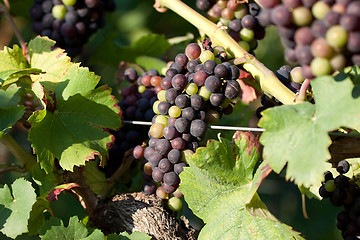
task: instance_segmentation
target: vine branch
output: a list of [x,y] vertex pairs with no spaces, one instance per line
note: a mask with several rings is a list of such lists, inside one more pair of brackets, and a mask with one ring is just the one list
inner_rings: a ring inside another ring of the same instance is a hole
[[155,7],[163,11],[166,8],[170,9],[185,19],[207,35],[209,36],[214,43],[222,46],[236,58],[245,58],[246,60],[243,65],[244,69],[246,70],[259,82],[263,92],[273,96],[284,104],[293,104],[294,93],[283,84],[279,80],[274,73],[252,55],[239,46],[237,42],[230,37],[227,32],[220,28],[215,24],[179,0],[156,0]]
[[13,155],[17,158],[27,171],[31,172],[32,168],[36,163],[36,161],[35,157],[31,154],[25,151],[14,139],[11,135],[7,133],[2,136],[1,141]]

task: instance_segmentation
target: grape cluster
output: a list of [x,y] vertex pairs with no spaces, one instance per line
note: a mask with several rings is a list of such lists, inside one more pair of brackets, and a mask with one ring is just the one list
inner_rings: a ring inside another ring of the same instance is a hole
[[[154,86],[143,85],[141,79],[154,79],[161,78],[156,70],[152,69],[138,77],[137,72],[132,68],[128,68],[124,73],[124,78],[132,84],[128,87],[124,87],[121,91],[122,100],[120,100],[118,104],[122,111],[122,116],[123,120],[151,121],[155,114],[152,109],[153,103],[157,100],[156,91]],[[147,133],[149,129],[149,127],[145,125],[134,125],[126,124],[117,131],[112,132],[115,138],[114,145],[109,150],[109,158],[107,166],[105,168],[106,173],[110,176],[120,165],[125,153],[129,150],[133,148],[134,156],[137,159],[141,159],[141,152],[138,150],[140,146],[148,137]]]
[[349,65],[360,65],[360,2],[356,0],[326,0],[322,1],[312,0],[259,0],[264,9],[260,13],[258,18],[268,25],[274,24],[277,28],[280,38],[285,48],[285,59],[291,63],[299,63],[302,67],[303,75],[307,78],[311,79],[317,76],[328,75]]
[[[156,182],[161,183],[161,187],[156,190],[157,196],[162,197],[167,194],[176,192],[180,181],[179,175],[186,166],[186,156],[193,154],[199,146],[205,135],[208,125],[216,122],[225,114],[230,114],[233,109],[233,104],[241,91],[238,79],[242,70],[228,62],[221,62],[220,56],[224,57],[225,50],[220,47],[211,47],[209,40],[205,39],[203,44],[204,50],[197,44],[191,43],[186,47],[185,52],[177,55],[174,62],[170,62],[165,74],[160,84],[162,89],[157,94],[158,99],[153,105],[153,110],[157,115],[153,118],[149,133],[149,142],[143,153],[147,162],[144,166],[144,172],[150,176]],[[155,191],[155,186],[151,189]]]
[[234,40],[238,42],[241,47],[248,51],[254,50],[257,46],[257,40],[262,40],[265,36],[265,25],[261,22],[259,18],[259,14],[261,10],[260,6],[252,0],[242,2],[235,0],[220,0],[216,1],[212,0],[197,0],[196,5],[198,9],[202,11],[206,11],[209,18],[214,22],[220,22],[222,26],[226,26],[229,34]]
[[[298,66],[293,68],[289,65],[285,65],[279,68],[275,73],[275,74],[282,83],[292,91],[295,93],[299,92],[303,83],[305,79],[302,73],[302,68]],[[261,112],[266,109],[272,107],[282,104],[275,98],[271,98],[264,94],[261,98],[261,102],[262,106],[259,107],[256,111],[256,115],[260,120],[261,116]]]
[[338,163],[336,170],[338,171],[339,175],[334,178],[332,172],[325,172],[325,180],[319,190],[319,193],[321,197],[329,199],[332,205],[339,207],[343,206],[344,210],[340,212],[337,216],[337,228],[342,231],[342,235],[345,240],[360,239],[360,189],[355,179],[351,179],[343,174],[348,172],[350,167],[349,163],[345,160],[343,160]]
[[83,45],[87,42],[91,35],[96,32],[99,28],[103,27],[105,23],[104,18],[105,11],[111,11],[115,10],[115,5],[114,0],[36,0],[30,11],[30,15],[33,20],[32,27],[33,31],[37,34],[48,37],[56,41],[56,46],[60,47],[66,50],[67,54],[72,57],[78,55],[82,50]]

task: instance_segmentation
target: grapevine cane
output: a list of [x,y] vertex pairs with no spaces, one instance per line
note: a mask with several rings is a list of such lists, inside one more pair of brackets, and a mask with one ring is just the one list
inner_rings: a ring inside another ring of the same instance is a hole
[[274,73],[252,55],[239,46],[236,41],[231,38],[226,32],[213,23],[179,0],[156,0],[154,7],[161,12],[166,8],[170,9],[185,19],[207,35],[208,35],[213,42],[222,46],[236,58],[239,58],[239,62],[243,63],[243,67],[259,82],[262,89],[265,93],[273,96],[284,104],[294,104],[294,95],[291,90],[281,83]]

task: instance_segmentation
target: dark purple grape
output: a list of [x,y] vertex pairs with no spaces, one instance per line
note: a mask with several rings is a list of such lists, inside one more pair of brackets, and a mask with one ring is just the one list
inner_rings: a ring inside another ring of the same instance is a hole
[[175,192],[178,187],[177,185],[173,186],[167,185],[167,184],[163,182],[161,185],[164,191],[165,192],[170,194],[174,192]]
[[188,132],[190,129],[190,124],[189,120],[186,119],[181,117],[182,118],[178,118],[175,122],[175,127],[179,133],[181,133]]
[[291,81],[290,72],[286,70],[284,70],[280,69],[275,72],[277,73],[275,73],[279,80],[284,84],[289,84]]
[[167,156],[168,160],[172,163],[175,164],[181,161],[182,155],[181,151],[177,149],[174,149],[170,150],[170,151]]
[[193,80],[196,85],[200,87],[205,85],[204,84],[206,79],[209,75],[204,71],[202,70],[198,70],[200,71],[196,71],[194,75]]
[[158,166],[161,172],[165,173],[169,172],[173,170],[173,165],[167,158],[163,158],[159,163]]
[[197,114],[196,110],[191,107],[187,107],[183,109],[181,115],[184,118],[190,121],[194,120],[196,118]]
[[164,115],[168,115],[168,111],[171,106],[171,104],[165,101],[161,101],[158,105],[158,110],[160,114]]
[[178,54],[175,58],[175,63],[181,67],[183,68],[187,65],[188,61],[188,59],[186,55],[182,53]]
[[341,175],[337,176],[334,180],[334,182],[337,188],[342,189],[344,189],[348,187],[349,185],[349,178],[343,175]]
[[172,88],[172,81],[171,77],[167,76],[163,78],[161,83],[161,87],[165,90],[169,90],[168,89]]
[[255,17],[251,15],[246,15],[242,18],[241,23],[244,28],[251,29],[255,29],[256,25],[257,25],[257,21]]
[[240,71],[239,68],[233,65],[232,65],[227,69],[229,69],[228,76],[229,79],[234,80],[238,79],[240,75]]
[[348,172],[350,168],[350,166],[349,162],[346,161],[346,160],[343,160],[339,161],[339,162],[336,169],[340,174],[343,174]]
[[155,146],[155,150],[160,154],[163,155],[167,155],[170,150],[172,149],[171,146],[170,141],[166,139],[161,139],[158,141],[157,142]]
[[177,137],[178,137],[179,133],[178,132],[174,126],[166,126],[163,131],[163,134],[166,139],[171,140]]
[[274,24],[278,26],[289,26],[291,23],[292,19],[292,15],[290,11],[285,7],[281,5],[277,5],[279,6],[274,7],[271,13],[271,19]]
[[155,167],[157,166],[159,162],[163,157],[162,155],[155,151],[147,158],[147,159],[152,166]]
[[184,162],[180,162],[175,164],[174,165],[174,171],[177,175],[181,175],[180,174],[184,169],[182,168],[186,167],[186,164]]
[[207,128],[207,124],[203,121],[198,119],[191,121],[190,130],[190,134],[194,136],[195,137],[203,137],[205,135]]
[[235,80],[230,80],[226,82],[225,90],[224,93],[225,97],[229,98],[230,99],[234,99],[239,96],[240,92],[240,84]]
[[208,60],[204,62],[204,68],[203,68],[206,73],[210,75],[213,74],[214,74],[214,69],[216,66],[217,65],[215,61],[213,60]]
[[171,141],[171,147],[174,149],[183,150],[185,146],[186,143],[185,143],[184,139],[180,138],[182,137],[178,137],[172,140]]
[[194,94],[190,96],[190,106],[196,110],[202,110],[204,108],[205,102],[203,98],[199,95],[198,94]]
[[171,186],[175,186],[180,182],[180,178],[179,177],[175,172],[171,171],[172,172],[166,172],[163,177],[163,182],[168,185]]
[[160,169],[159,167],[154,167],[152,173],[152,177],[154,181],[158,182],[162,182],[164,174]]
[[181,74],[176,74],[176,75],[172,77],[172,85],[175,89],[180,91],[184,90],[188,83],[187,78],[186,79],[185,75]]
[[215,76],[219,78],[224,78],[228,76],[228,72],[229,72],[228,68],[224,65],[223,64],[219,64],[215,67],[214,72]]
[[229,29],[235,32],[239,32],[241,30],[242,26],[241,20],[239,19],[234,19],[230,21],[229,24]]
[[[209,76],[205,81],[205,87],[208,91],[212,93],[219,92],[221,91],[222,83],[220,79],[218,77],[214,76]],[[190,100],[191,102],[191,97]],[[197,110],[199,110],[198,108]]]
[[187,66],[187,70],[192,73],[195,73],[195,68],[199,63],[199,61],[195,59],[188,61]]
[[190,104],[190,100],[187,96],[186,94],[182,94],[178,95],[175,99],[175,105],[182,109],[188,107]]
[[154,194],[156,191],[157,187],[155,183],[153,182],[148,182],[144,183],[144,184],[142,188],[143,193],[148,194]]
[[167,90],[166,90],[165,94],[165,98],[168,103],[173,104],[175,103],[175,100],[178,95],[178,90],[175,89],[175,88],[171,88]]
[[144,155],[144,147],[140,146],[142,145],[137,145],[133,150],[133,155],[135,159],[141,159]]
[[210,96],[210,103],[214,106],[219,106],[224,102],[225,98],[224,94],[220,93],[212,93]]

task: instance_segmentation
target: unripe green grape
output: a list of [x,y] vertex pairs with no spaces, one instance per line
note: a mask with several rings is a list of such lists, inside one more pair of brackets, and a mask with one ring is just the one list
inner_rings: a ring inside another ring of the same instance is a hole
[[246,15],[248,14],[248,10],[245,4],[239,4],[238,7],[234,13],[235,18],[240,19],[241,19]]
[[214,54],[210,51],[208,50],[203,51],[200,55],[200,57],[199,57],[201,62],[203,63],[207,61],[208,60],[214,60],[215,58]]
[[157,98],[161,101],[166,101],[165,95],[166,91],[167,90],[162,90],[157,93]]
[[165,126],[163,124],[159,123],[155,123],[150,127],[149,131],[150,135],[155,138],[162,138],[163,136],[163,130]]
[[290,73],[291,79],[294,82],[298,83],[302,83],[305,79],[302,73],[302,69],[299,65],[298,67],[293,68]]
[[175,197],[171,197],[168,201],[168,206],[171,210],[176,211],[180,211],[182,208],[182,202],[180,198]]
[[347,41],[347,33],[345,29],[339,25],[334,25],[327,30],[326,35],[326,40],[329,45],[333,47],[337,47],[339,48],[344,47]]
[[159,100],[158,100],[154,102],[153,107],[153,112],[156,114],[160,114],[160,112],[158,110],[158,106],[161,101]]
[[330,180],[329,180],[325,183],[325,187],[326,191],[331,192],[335,191],[336,187],[336,186],[333,179]]
[[333,70],[340,70],[344,68],[345,68],[347,60],[346,59],[344,55],[339,53],[339,54],[333,56],[330,60],[330,64]]
[[168,71],[168,67],[163,67],[161,70],[161,74],[165,76],[166,74],[167,69]]
[[322,1],[318,1],[313,5],[312,9],[312,13],[314,17],[321,20],[325,18],[326,14],[332,9],[324,2]]
[[239,46],[243,48],[244,50],[248,52],[250,50],[250,46],[248,42],[246,41],[242,41],[238,42]]
[[181,110],[178,106],[171,106],[168,111],[170,117],[177,118],[180,116],[182,111]]
[[155,120],[155,123],[159,123],[165,126],[169,125],[168,124],[168,118],[166,116],[162,115],[158,115]]
[[186,86],[185,90],[188,95],[192,95],[197,93],[198,91],[198,86],[194,83],[190,83]]
[[250,29],[242,28],[239,33],[242,40],[249,42],[254,38],[254,31]]
[[310,24],[312,20],[312,14],[309,8],[308,8],[304,6],[300,6],[292,10],[292,20],[295,25],[300,26],[306,26]]
[[205,101],[209,100],[211,95],[211,92],[208,91],[205,87],[206,86],[201,86],[198,92],[198,93]]
[[52,14],[55,19],[64,19],[67,12],[67,10],[65,6],[63,5],[57,5],[53,6],[52,10]]
[[317,57],[313,59],[310,65],[312,73],[316,76],[318,76],[329,75],[331,72],[332,70],[329,59]]
[[140,85],[138,88],[138,92],[141,93],[143,93],[146,89],[147,88],[143,85]]
[[67,6],[71,6],[75,5],[76,1],[77,0],[62,0],[63,4]]
[[222,60],[221,59],[216,57],[214,61],[215,61],[216,64],[221,64],[222,62]]

